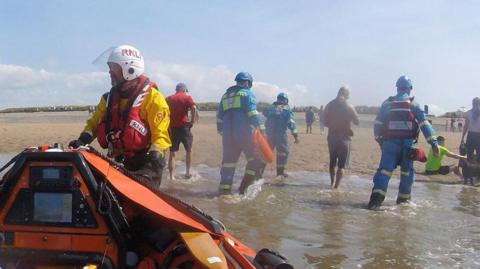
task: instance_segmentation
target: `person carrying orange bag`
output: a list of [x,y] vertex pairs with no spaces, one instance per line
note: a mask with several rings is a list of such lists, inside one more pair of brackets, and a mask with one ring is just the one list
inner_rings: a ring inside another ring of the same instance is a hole
[[222,97],[217,112],[217,131],[222,136],[223,154],[221,172],[221,181],[219,187],[219,194],[230,194],[232,188],[235,171],[238,160],[242,152],[243,152],[247,160],[244,177],[239,188],[239,193],[244,194],[247,189],[255,180],[262,163],[259,154],[256,150],[252,138],[255,129],[265,130],[265,128],[261,122],[256,106],[255,97],[251,90],[253,83],[253,78],[248,72],[239,72],[235,78],[236,85],[228,88]]

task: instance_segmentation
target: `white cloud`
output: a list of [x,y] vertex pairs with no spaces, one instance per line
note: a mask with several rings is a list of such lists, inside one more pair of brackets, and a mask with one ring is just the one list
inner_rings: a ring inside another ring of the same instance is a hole
[[101,94],[108,86],[108,77],[107,73],[95,72],[89,73],[67,74],[50,72],[43,69],[37,70],[25,66],[5,65],[0,65],[0,108],[11,107],[40,106],[51,105],[80,104],[88,104],[96,102]]
[[218,101],[227,87],[231,85],[235,74],[224,65],[212,66],[214,67],[189,64],[171,64],[159,62],[155,62],[150,64],[148,71],[150,78],[155,81],[164,95],[169,95],[173,93],[176,84],[180,82],[186,83],[192,96],[199,102],[212,101]]
[[[48,71],[43,69],[37,70],[25,66],[5,65],[0,65],[0,108],[15,107],[57,105],[82,104],[95,104],[103,93],[108,90],[110,81],[107,72],[96,72],[68,74]],[[236,73],[224,65],[208,66],[189,64],[173,64],[158,62],[153,62],[148,65],[147,75],[156,83],[163,94],[167,96],[174,92],[175,85],[179,82],[183,82],[187,84],[194,99],[199,102],[218,101],[227,88],[235,83],[234,78]],[[309,89],[302,85],[296,84],[290,87],[282,87],[272,83],[254,80],[253,90],[258,101],[273,102],[280,91],[286,92],[293,104],[300,105],[309,103]]]
[[[185,82],[190,89],[190,93],[197,102],[215,101],[219,101],[226,89],[234,84],[234,78],[236,73],[224,65],[211,66],[207,66],[188,64],[183,65],[177,64],[170,64],[159,62],[150,63],[150,76],[157,84],[163,93],[166,95],[173,93],[175,86],[178,82]],[[303,104],[308,102],[308,90],[304,85],[297,84],[290,87],[284,88],[272,83],[254,80],[254,84],[252,89],[258,101],[269,102],[273,102],[279,92],[285,92],[290,95],[290,100],[295,100]]]
[[437,105],[433,104],[428,104],[428,110],[429,108],[428,114],[438,116],[442,115],[448,111],[444,109]]

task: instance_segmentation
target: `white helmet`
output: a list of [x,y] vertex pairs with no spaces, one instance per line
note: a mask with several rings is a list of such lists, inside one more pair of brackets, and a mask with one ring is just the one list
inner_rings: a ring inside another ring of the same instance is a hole
[[107,61],[107,63],[116,63],[121,66],[124,79],[128,81],[132,80],[140,76],[144,73],[144,60],[142,55],[139,50],[131,46],[127,45],[122,45],[114,48],[111,52]]

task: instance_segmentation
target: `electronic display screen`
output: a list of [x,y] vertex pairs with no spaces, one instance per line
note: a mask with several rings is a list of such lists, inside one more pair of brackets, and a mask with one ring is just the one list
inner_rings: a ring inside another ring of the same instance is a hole
[[45,168],[43,169],[42,170],[42,178],[45,179],[60,179],[60,169],[58,168]]
[[33,217],[34,221],[41,222],[64,223],[72,223],[72,193],[57,193],[35,192],[34,195],[34,212]]

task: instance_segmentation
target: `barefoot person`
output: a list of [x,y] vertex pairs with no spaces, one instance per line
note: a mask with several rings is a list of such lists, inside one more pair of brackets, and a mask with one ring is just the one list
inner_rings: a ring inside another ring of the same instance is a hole
[[[172,147],[171,145],[168,166],[170,179],[174,179],[175,171],[175,153],[179,150],[180,142],[184,146],[186,153],[186,168],[185,179],[191,178],[191,162],[193,138],[191,130],[196,120],[196,106],[191,96],[187,93],[188,91],[187,86],[183,83],[178,83],[175,89],[176,93],[167,97],[166,99],[170,109],[170,134],[172,142]],[[190,113],[190,120],[188,120],[188,113]]]
[[336,98],[327,104],[324,113],[324,119],[325,125],[328,129],[328,133],[327,138],[330,157],[329,171],[331,180],[331,187],[337,189],[343,176],[343,171],[345,167],[349,153],[350,144],[353,133],[351,129],[351,123],[358,125],[359,121],[358,116],[353,106],[347,101],[350,94],[350,89],[346,86],[342,86],[339,90]]

